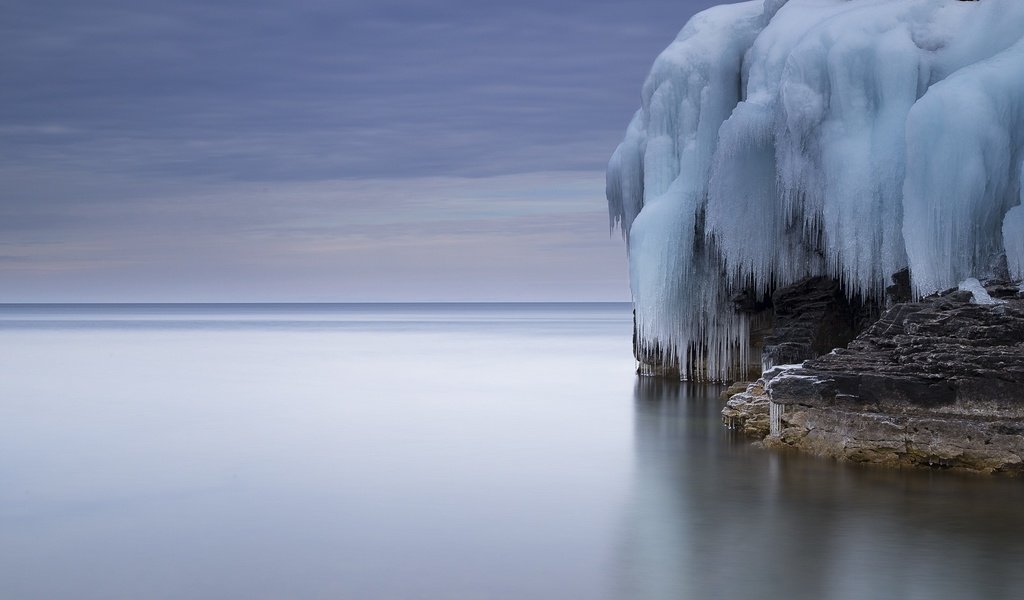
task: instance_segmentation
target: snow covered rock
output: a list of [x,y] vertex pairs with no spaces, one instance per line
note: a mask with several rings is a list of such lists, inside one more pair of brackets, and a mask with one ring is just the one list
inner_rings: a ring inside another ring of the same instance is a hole
[[740,293],[766,299],[773,291],[809,277],[831,277],[852,298],[881,300],[892,275],[908,267],[915,298],[952,287],[969,277],[987,277],[1004,263],[1015,278],[1024,278],[1024,214],[1020,210],[1024,153],[1024,3],[1014,0],[951,2],[936,0],[757,0],[717,7],[694,16],[671,45],[658,57],[642,90],[641,105],[607,167],[607,193],[610,221],[627,235],[639,354],[676,367],[684,378],[723,380],[742,374],[751,360],[751,315],[735,309],[732,299]]

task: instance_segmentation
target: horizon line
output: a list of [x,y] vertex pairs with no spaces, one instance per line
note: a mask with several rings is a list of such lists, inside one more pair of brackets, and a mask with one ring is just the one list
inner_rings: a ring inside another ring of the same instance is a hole
[[406,305],[441,304],[446,305],[469,304],[631,304],[632,300],[490,300],[483,301],[465,300],[421,301],[409,300],[411,301],[80,301],[0,302],[0,307],[7,306],[32,306],[135,305],[285,305],[364,305],[377,304]]

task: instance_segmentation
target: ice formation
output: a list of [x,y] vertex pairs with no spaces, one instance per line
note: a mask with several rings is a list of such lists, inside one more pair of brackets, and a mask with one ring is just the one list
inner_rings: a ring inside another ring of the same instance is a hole
[[971,302],[975,304],[989,305],[1004,304],[1006,301],[994,299],[991,296],[978,279],[974,278],[969,278],[958,284],[958,290],[970,292],[972,296]]
[[1017,0],[758,0],[716,7],[694,16],[655,63],[642,89],[642,103],[608,165],[607,194],[611,223],[626,234],[640,351],[680,365],[683,377],[725,379],[748,361],[748,324],[730,300],[738,292],[761,294],[811,275],[828,275],[841,281],[849,294],[879,298],[893,273],[909,266],[914,294],[921,295],[952,287],[970,277],[986,277],[1004,261],[1013,277],[1024,278],[1024,208],[1020,208],[1024,154],[1024,3]]

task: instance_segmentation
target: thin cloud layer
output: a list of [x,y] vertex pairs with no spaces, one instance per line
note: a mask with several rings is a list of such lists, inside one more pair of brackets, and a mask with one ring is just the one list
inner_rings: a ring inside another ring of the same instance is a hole
[[[234,244],[184,252],[139,239],[139,231],[156,230],[190,248],[207,230],[239,232],[252,227],[289,236],[312,209],[321,222],[348,223],[335,233],[348,240],[356,223],[368,239],[385,239],[394,225],[374,221],[374,208],[444,197],[444,192],[418,195],[417,186],[477,179],[501,186],[511,174],[535,185],[512,209],[477,186],[471,201],[416,213],[435,222],[445,213],[453,224],[474,221],[513,248],[533,248],[533,205],[587,174],[593,204],[576,203],[559,217],[575,223],[602,222],[592,232],[597,244],[607,241],[600,187],[600,171],[636,104],[639,84],[649,63],[691,13],[710,2],[582,3],[392,2],[160,2],[123,0],[91,2],[8,2],[0,29],[0,174],[6,183],[0,194],[0,275],[6,282],[0,299],[72,300],[96,295],[82,274],[107,266],[112,279],[126,263],[139,265],[130,282],[108,281],[103,286],[129,295],[134,286],[156,295],[207,289],[201,280],[146,278],[145,266],[173,265],[181,274],[209,270],[221,289],[224,278],[259,296],[242,278],[259,274],[258,252],[233,234]],[[295,298],[317,295],[334,259],[345,264],[355,251],[339,247],[317,270],[296,264],[309,280],[293,281]],[[625,280],[620,267],[588,259],[589,241],[575,232],[568,237],[581,245],[565,250],[607,280]],[[310,200],[296,191],[324,188],[350,181],[346,192]],[[371,203],[354,191],[359,183],[397,195]],[[464,263],[468,279],[485,251],[465,259],[436,250],[446,260]],[[454,232],[424,224],[419,234],[424,242]],[[229,257],[249,255],[253,271],[241,273]],[[621,297],[624,284],[610,284],[603,295]],[[383,294],[394,295],[416,299],[412,286]],[[249,192],[261,189],[276,200],[261,203]],[[388,273],[376,270],[366,281],[379,283]],[[565,295],[562,287],[552,287],[549,295]],[[441,291],[419,288],[424,295],[437,296]],[[320,240],[309,249],[335,246]]]
[[[19,224],[4,231],[0,249],[0,272],[23,285],[4,289],[5,301],[33,301],[71,286],[78,289],[75,301],[244,301],[517,300],[623,300],[625,264],[620,243],[607,235],[606,216],[590,209],[602,185],[594,172],[556,172],[476,178],[448,177],[277,183],[221,184],[189,192],[178,190],[144,192],[134,183],[109,184],[124,195],[138,198],[136,203],[86,201],[78,210],[65,206],[59,227],[48,223],[53,216],[46,204],[23,208]],[[118,223],[116,235],[107,235],[110,223]]]

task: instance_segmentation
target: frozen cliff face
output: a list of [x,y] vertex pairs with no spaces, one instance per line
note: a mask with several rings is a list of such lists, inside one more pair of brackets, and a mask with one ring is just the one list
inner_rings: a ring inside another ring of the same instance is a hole
[[720,6],[696,15],[656,61],[642,91],[642,103],[608,165],[607,190],[611,222],[627,235],[639,343],[681,363],[683,376],[723,379],[747,359],[748,324],[732,307],[731,297],[744,290],[760,294],[815,274],[835,277],[849,293],[880,298],[892,274],[909,265],[914,292],[921,295],[952,287],[969,276],[986,276],[1003,255],[1013,275],[1024,276],[1024,215],[1020,211],[1024,149],[1024,1],[959,2],[952,0],[768,0]]

